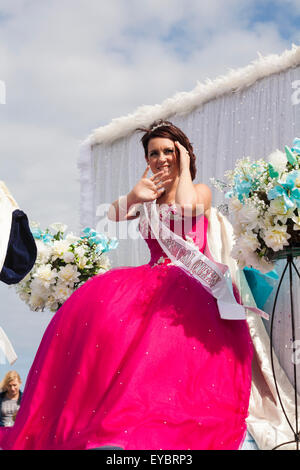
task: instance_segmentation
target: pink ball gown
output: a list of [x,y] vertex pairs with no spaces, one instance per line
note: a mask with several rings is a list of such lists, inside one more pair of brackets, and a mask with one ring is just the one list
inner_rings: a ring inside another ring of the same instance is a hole
[[[155,238],[145,238],[151,253],[150,263],[141,266],[115,268],[88,281],[72,295],[56,313],[46,330],[27,378],[20,409],[13,427],[0,429],[0,447],[4,449],[89,449],[104,446],[116,446],[128,450],[177,450],[216,450],[239,449],[245,436],[251,381],[252,345],[247,323],[243,320],[221,320],[215,300],[199,282],[169,262]],[[204,215],[194,219],[189,235],[203,252],[205,246],[208,222]],[[148,233],[145,220],[141,215],[140,229],[143,236]],[[161,211],[161,217],[170,216],[171,211]]]

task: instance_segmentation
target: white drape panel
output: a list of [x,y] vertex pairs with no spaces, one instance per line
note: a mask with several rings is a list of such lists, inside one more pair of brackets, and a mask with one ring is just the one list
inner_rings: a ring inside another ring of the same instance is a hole
[[[300,79],[300,65],[256,81],[253,85],[213,99],[187,114],[170,116],[169,119],[186,133],[194,147],[194,152],[197,157],[197,173],[195,182],[203,182],[211,186],[210,177],[223,179],[225,171],[233,168],[237,159],[248,156],[254,159],[264,158],[277,148],[283,150],[286,144],[291,146],[294,137],[300,137],[300,104],[293,104],[292,97],[295,92],[291,84]],[[108,204],[123,194],[127,194],[141,176],[146,166],[143,149],[140,140],[142,133],[134,133],[113,142],[94,145],[91,150],[88,140],[83,146],[79,164],[81,174],[81,225],[97,228],[120,238],[119,248],[110,254],[113,266],[144,264],[149,260],[149,253],[146,244],[140,239],[134,241],[132,234],[137,237],[137,221],[123,222],[116,224],[104,220],[101,205]],[[291,360],[291,337],[289,296],[281,295],[279,303],[279,312],[275,327],[275,349],[280,363],[292,382],[293,364]],[[298,318],[300,315],[300,281],[294,285],[295,299],[295,308]],[[224,195],[213,188],[213,206],[224,203]],[[273,300],[272,295],[267,303],[266,310],[270,312]],[[297,339],[300,340],[300,321],[297,319]],[[281,292],[288,292],[288,277]],[[125,235],[129,230],[132,238]],[[283,263],[279,262],[279,273]]]

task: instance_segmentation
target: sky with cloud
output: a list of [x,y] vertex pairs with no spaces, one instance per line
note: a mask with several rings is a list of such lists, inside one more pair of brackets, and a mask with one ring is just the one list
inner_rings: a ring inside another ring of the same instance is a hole
[[[73,232],[79,231],[79,177],[77,162],[79,144],[93,129],[107,124],[114,118],[132,113],[139,106],[156,104],[180,91],[191,91],[199,82],[226,74],[230,69],[246,66],[259,55],[280,54],[294,43],[300,45],[300,1],[296,0],[257,1],[253,0],[211,0],[207,2],[195,0],[87,0],[55,0],[41,2],[37,0],[0,0],[0,79],[6,83],[6,104],[0,104],[0,152],[1,172],[0,179],[4,180],[21,207],[32,220],[39,221],[43,227],[57,221],[65,222]],[[49,313],[32,313],[17,297],[13,288],[0,284],[1,306],[0,323],[12,341],[19,357],[14,366],[25,379],[43,333],[51,317]],[[0,376],[12,367],[7,364],[0,364]]]

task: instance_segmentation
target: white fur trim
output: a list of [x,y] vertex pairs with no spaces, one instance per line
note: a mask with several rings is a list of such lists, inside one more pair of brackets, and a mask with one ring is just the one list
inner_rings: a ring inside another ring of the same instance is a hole
[[291,49],[285,51],[280,55],[272,54],[264,57],[258,52],[259,58],[251,63],[247,66],[242,68],[231,70],[226,75],[220,76],[213,80],[207,79],[205,83],[198,83],[196,87],[190,92],[183,92],[175,94],[172,98],[167,99],[160,105],[156,105],[152,106],[148,105],[139,107],[135,112],[126,116],[113,119],[110,124],[95,129],[88,138],[91,144],[110,143],[129,134],[134,132],[137,127],[146,126],[150,125],[155,119],[167,119],[176,114],[184,114],[190,112],[204,103],[230,92],[241,90],[251,85],[260,79],[280,72],[296,66],[300,64],[300,47],[293,44]]

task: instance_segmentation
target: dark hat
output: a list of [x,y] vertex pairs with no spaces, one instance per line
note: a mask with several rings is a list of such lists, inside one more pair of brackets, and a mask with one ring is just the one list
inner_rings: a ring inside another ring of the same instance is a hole
[[35,241],[30,229],[27,216],[23,211],[17,209],[12,212],[12,216],[10,233],[5,260],[0,275],[0,280],[7,284],[15,284],[21,281],[31,270],[35,262],[37,255],[37,249]]

